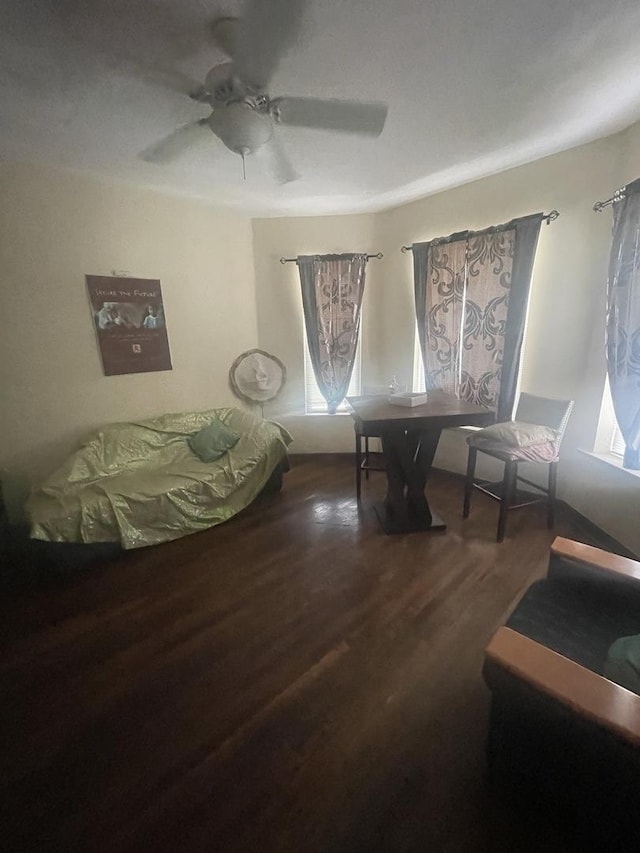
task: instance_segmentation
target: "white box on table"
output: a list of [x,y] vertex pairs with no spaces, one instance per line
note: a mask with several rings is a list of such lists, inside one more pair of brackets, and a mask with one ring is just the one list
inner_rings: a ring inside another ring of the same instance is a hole
[[388,396],[388,404],[406,407],[414,407],[422,405],[426,403],[428,399],[427,393],[421,392],[416,393],[403,393],[393,394]]

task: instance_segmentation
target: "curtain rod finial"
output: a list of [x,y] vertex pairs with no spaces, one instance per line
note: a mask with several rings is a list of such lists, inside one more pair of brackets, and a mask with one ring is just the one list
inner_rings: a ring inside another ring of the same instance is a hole
[[597,202],[593,205],[593,211],[599,213],[609,206],[625,199],[626,195],[626,186],[618,189],[614,192],[613,196],[606,200]]

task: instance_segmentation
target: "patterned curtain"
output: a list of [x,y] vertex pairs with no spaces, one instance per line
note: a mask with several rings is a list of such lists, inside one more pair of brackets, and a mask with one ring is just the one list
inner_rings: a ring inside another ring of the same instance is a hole
[[496,410],[498,421],[509,420],[513,413],[533,262],[543,214],[537,214],[480,232],[461,232],[449,237],[413,245],[416,314],[425,370],[427,389],[442,388],[464,399]]
[[608,373],[616,417],[621,432],[625,441],[624,467],[640,471],[640,179],[623,189],[613,206],[613,236],[609,267],[607,301],[607,353]]
[[366,255],[357,254],[318,256],[301,256],[297,258],[300,277],[307,339],[311,359],[318,386],[327,403],[328,412],[333,415],[346,395],[353,369],[358,338],[367,259]]

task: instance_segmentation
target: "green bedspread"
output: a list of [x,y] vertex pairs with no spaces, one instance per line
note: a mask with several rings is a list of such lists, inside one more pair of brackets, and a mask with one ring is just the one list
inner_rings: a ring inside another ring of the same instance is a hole
[[[30,497],[27,507],[31,520],[31,537],[54,542],[118,542],[126,549],[158,544],[204,529],[227,520],[252,502],[264,486],[274,469],[285,456],[292,436],[280,425],[257,419],[237,408],[222,408],[200,412],[166,415],[146,421],[110,425],[90,436],[83,446]],[[234,448],[216,462],[204,463],[190,449],[186,439],[218,417],[241,437]]]

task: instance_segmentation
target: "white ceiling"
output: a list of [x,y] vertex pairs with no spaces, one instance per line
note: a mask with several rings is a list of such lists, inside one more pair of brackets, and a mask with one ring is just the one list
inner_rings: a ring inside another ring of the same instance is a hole
[[383,135],[376,139],[287,127],[280,132],[301,179],[283,187],[276,186],[249,160],[246,183],[242,179],[241,162],[212,135],[204,132],[191,150],[171,166],[152,165],[140,159],[140,153],[182,123],[207,114],[208,110],[171,88],[178,73],[201,80],[209,67],[223,58],[207,35],[210,22],[221,14],[241,13],[238,0],[0,0],[0,156],[49,163],[206,199],[256,216],[353,212],[382,209],[578,145],[616,131],[640,119],[640,64],[637,60],[640,4],[633,0],[307,0],[297,45],[282,59],[269,88],[271,96],[284,94],[385,101],[390,107]]

